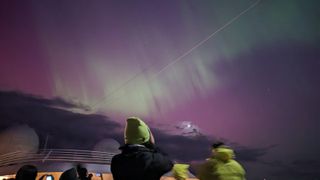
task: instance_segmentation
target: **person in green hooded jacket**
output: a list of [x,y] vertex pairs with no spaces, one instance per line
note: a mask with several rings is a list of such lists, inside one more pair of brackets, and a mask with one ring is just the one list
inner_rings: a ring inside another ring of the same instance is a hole
[[166,154],[162,152],[159,148],[155,146],[155,140],[149,128],[140,118],[134,117],[128,117],[126,125],[124,135],[125,145],[120,147],[121,153],[116,155],[112,158],[111,165],[111,170],[114,180],[159,180],[161,176],[170,171],[173,167],[173,163]]
[[175,163],[172,169],[173,175],[173,177],[177,180],[184,180],[188,179],[189,175],[189,171],[188,169],[190,165],[188,164]]
[[208,158],[203,164],[201,164],[197,171],[197,177],[201,180],[245,180],[245,171],[241,165],[235,160],[234,159],[235,157],[234,152],[231,148],[224,145],[223,143],[219,142],[220,143],[213,144],[212,147],[212,157]]

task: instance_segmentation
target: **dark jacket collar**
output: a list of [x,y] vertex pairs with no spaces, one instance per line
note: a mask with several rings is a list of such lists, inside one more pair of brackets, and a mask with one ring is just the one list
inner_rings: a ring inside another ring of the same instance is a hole
[[149,151],[149,152],[153,150],[146,147],[146,146],[139,144],[126,144],[122,146],[119,148],[124,154],[124,152],[127,153],[131,152],[144,151]]

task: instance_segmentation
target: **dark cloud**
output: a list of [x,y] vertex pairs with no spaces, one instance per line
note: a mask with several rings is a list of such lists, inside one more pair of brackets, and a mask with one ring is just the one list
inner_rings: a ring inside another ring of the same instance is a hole
[[[1,120],[0,127],[0,131],[12,126],[27,125],[36,131],[40,138],[42,148],[47,137],[48,137],[47,148],[68,148],[93,149],[95,145],[105,139],[112,138],[121,143],[123,142],[123,127],[119,124],[102,115],[92,114],[86,114],[76,113],[68,110],[65,108],[79,108],[75,104],[67,102],[61,99],[47,99],[15,92],[6,92],[0,91],[0,116]],[[196,160],[202,160],[209,156],[210,152],[210,146],[215,139],[202,135],[190,137],[178,135],[171,135],[162,130],[152,128],[153,133],[156,138],[157,144],[174,159],[185,162]],[[259,157],[263,156],[267,150],[234,146],[238,152],[238,160],[249,161],[258,161]],[[62,106],[66,109],[58,108]]]
[[[218,140],[217,138],[207,136],[203,135],[192,136],[170,135],[156,129],[152,129],[153,133],[156,138],[157,142],[160,146],[165,148],[165,149],[171,157],[179,161],[189,162],[194,161],[203,160],[210,156],[212,143]],[[231,142],[227,140],[223,140],[227,145],[231,145],[235,150],[237,158],[237,160],[242,161],[248,161],[259,162],[261,157],[267,153],[270,147],[262,148],[254,148],[241,146],[237,144]],[[219,137],[219,141],[221,140]]]
[[296,160],[291,163],[292,164],[284,165],[280,163],[280,166],[276,164],[274,164],[275,167],[279,167],[281,168],[280,169],[275,171],[272,175],[276,178],[280,180],[281,179],[303,180],[319,179],[320,175],[320,170],[319,172],[320,166],[320,159],[304,159],[302,160]]
[[265,148],[256,148],[240,147],[242,148],[238,148],[236,152],[237,152],[237,159],[241,160],[242,161],[249,161],[260,162],[259,158],[266,154],[271,149],[267,147]]
[[[316,160],[318,159],[305,159],[301,160],[296,160],[292,162],[292,165],[296,167],[302,166],[308,168],[316,168],[320,169],[320,159]],[[319,158],[318,156],[317,158]]]
[[30,95],[18,92],[10,91],[6,91],[8,92],[1,92],[0,95],[1,100],[2,104],[0,104],[2,106],[24,105],[30,105],[37,106],[35,105],[46,106],[56,106],[68,108],[75,107],[77,107],[77,105],[63,100],[63,99],[58,98],[52,99],[46,99],[41,97],[33,96],[35,95]]
[[41,144],[43,145],[46,138],[48,137],[48,148],[52,147],[55,148],[70,148],[91,149],[100,139],[113,137],[119,141],[120,133],[119,131],[120,125],[105,116],[94,114],[85,114],[75,113],[66,109],[60,109],[63,108],[79,108],[77,104],[70,103],[58,98],[54,99],[47,99],[15,92],[0,92],[0,115],[1,121],[0,126],[0,130],[3,130],[9,127],[23,125],[27,125],[34,129],[39,136]]

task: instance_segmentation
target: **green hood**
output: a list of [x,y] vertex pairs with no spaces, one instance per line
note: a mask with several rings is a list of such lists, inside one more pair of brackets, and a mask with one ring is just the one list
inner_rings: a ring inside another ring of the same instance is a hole
[[234,159],[235,155],[233,150],[227,147],[223,146],[222,147],[216,148],[213,149],[214,153],[212,157],[208,159],[201,165],[200,166],[197,171],[197,177],[202,180],[245,180],[245,171],[241,165],[236,161]]
[[126,145],[127,144],[143,144],[149,141],[150,139],[150,132],[149,128],[140,118],[134,117],[129,117],[127,120],[124,137]]
[[218,147],[220,148],[216,148],[214,149],[215,153],[214,157],[219,160],[227,162],[228,161],[232,159],[234,159],[234,151],[232,149],[225,147]]
[[188,171],[189,173],[188,169],[190,165],[186,164],[174,164],[172,171],[173,171],[173,177],[174,175],[175,179],[180,180],[184,180],[188,178]]

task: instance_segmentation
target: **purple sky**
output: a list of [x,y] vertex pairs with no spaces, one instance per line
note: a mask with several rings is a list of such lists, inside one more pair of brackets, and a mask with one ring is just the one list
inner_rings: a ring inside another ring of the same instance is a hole
[[205,1],[184,1],[180,0],[151,2],[146,0],[130,1],[34,1],[26,2],[4,1],[0,3],[0,87],[2,91],[17,91],[50,99],[56,97],[75,103],[91,107],[90,113],[97,113],[108,116],[115,123],[123,123],[126,116],[139,116],[163,131],[173,135],[181,133],[175,127],[184,121],[189,121],[200,129],[201,133],[209,137],[222,138],[246,147],[259,148],[272,147],[262,159],[269,163],[277,161],[286,164],[281,167],[284,173],[291,172],[285,167],[292,162],[294,167],[302,164],[300,159],[309,160],[319,156],[320,147],[316,142],[320,135],[320,93],[320,49],[319,2],[291,0],[278,1],[274,0],[262,1],[256,6],[178,62],[161,71],[168,64],[186,52],[255,2],[250,0],[228,1],[211,0]]

